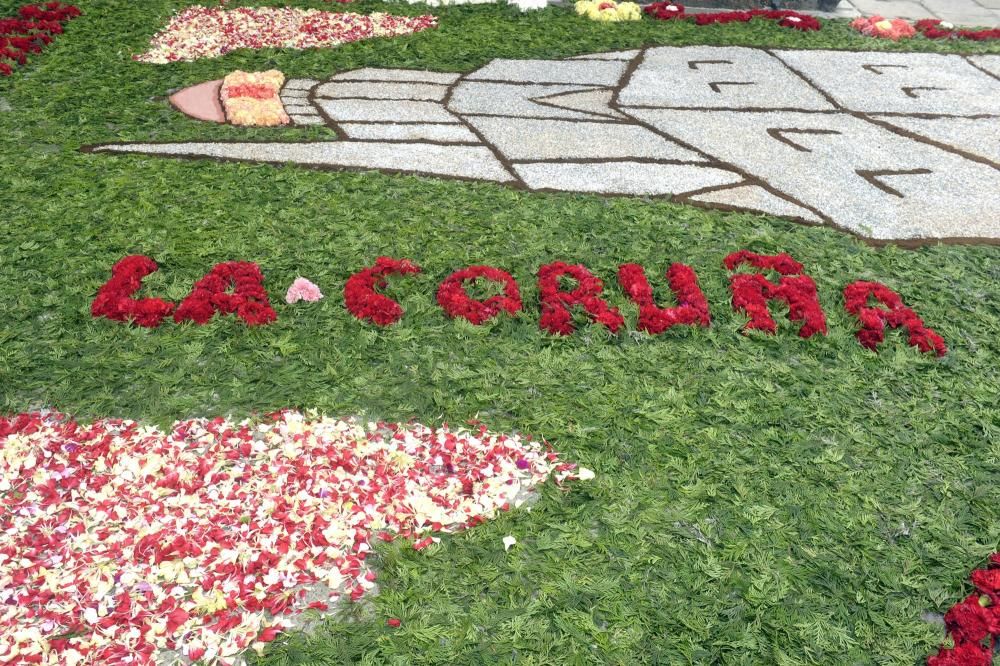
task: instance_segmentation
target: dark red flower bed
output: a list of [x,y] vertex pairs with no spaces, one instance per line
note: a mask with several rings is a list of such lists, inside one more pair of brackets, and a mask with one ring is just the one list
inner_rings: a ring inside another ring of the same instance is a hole
[[737,274],[730,277],[733,310],[745,312],[750,318],[745,330],[761,330],[775,334],[777,326],[769,311],[768,302],[772,300],[784,301],[789,306],[789,320],[803,323],[798,333],[801,338],[808,338],[817,333],[827,334],[825,316],[819,302],[816,284],[809,276],[802,274],[803,266],[787,254],[761,255],[743,250],[725,257],[724,264],[731,271],[744,263],[759,269],[776,271],[781,277],[776,285],[759,273]]
[[[884,339],[886,326],[893,328],[905,328],[909,335],[909,344],[917,347],[923,352],[933,352],[942,357],[946,352],[946,346],[941,336],[925,326],[921,318],[911,309],[904,305],[900,296],[886,286],[876,282],[857,281],[844,288],[845,309],[860,320],[862,327],[857,333],[857,338],[862,346],[874,350]],[[887,307],[868,307],[868,302],[872,297]]]
[[49,2],[41,5],[31,4],[20,7],[16,18],[0,19],[0,75],[12,75],[14,65],[26,65],[28,55],[40,53],[44,46],[51,43],[55,35],[62,34],[64,24],[81,13],[77,7],[56,2]]
[[783,27],[804,31],[819,31],[822,26],[818,19],[812,16],[789,10],[769,10],[757,9],[742,11],[735,11],[704,13],[687,15],[683,5],[669,1],[653,2],[644,8],[644,12],[654,18],[659,20],[690,19],[697,25],[725,24],[737,22],[746,23],[758,18],[775,21]]
[[975,41],[990,41],[1000,39],[1000,29],[974,30],[960,29],[953,27],[944,27],[941,19],[924,19],[916,22],[914,26],[918,32],[930,39],[967,39]]
[[397,303],[375,290],[387,287],[387,276],[395,274],[411,274],[420,272],[420,267],[406,259],[398,260],[387,257],[378,257],[374,265],[356,273],[347,280],[344,289],[345,306],[358,319],[370,321],[383,327],[394,323],[402,317],[404,309]]
[[133,299],[141,287],[142,278],[159,270],[157,264],[150,258],[142,255],[126,256],[112,267],[112,278],[100,288],[91,306],[91,312],[94,317],[106,317],[116,321],[133,322],[139,326],[153,328],[159,326],[165,317],[173,312],[175,305],[158,298]]
[[673,263],[666,274],[671,289],[678,303],[677,307],[661,308],[655,305],[652,289],[646,277],[644,269],[640,264],[624,264],[619,267],[618,279],[621,286],[628,296],[639,308],[637,328],[654,335],[659,334],[676,325],[700,325],[706,327],[710,326],[710,318],[707,301],[698,284],[696,275],[690,267],[680,263]]

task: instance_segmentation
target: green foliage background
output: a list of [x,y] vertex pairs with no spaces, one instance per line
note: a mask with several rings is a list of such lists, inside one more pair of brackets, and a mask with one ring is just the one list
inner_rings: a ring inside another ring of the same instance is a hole
[[[0,88],[12,110],[0,113],[0,411],[54,407],[81,418],[121,415],[167,424],[177,418],[301,407],[381,419],[460,423],[471,418],[544,437],[568,457],[597,471],[597,480],[545,491],[539,503],[415,554],[405,543],[379,547],[381,595],[306,635],[296,633],[268,649],[264,664],[915,664],[940,643],[943,627],[925,619],[964,596],[966,573],[999,545],[1000,248],[988,247],[872,248],[839,232],[761,216],[710,212],[657,200],[526,193],[485,184],[284,167],[81,154],[80,145],[106,141],[331,137],[325,129],[245,130],[197,123],[168,108],[166,92],[241,69],[281,68],[288,76],[325,77],[338,70],[370,65],[465,71],[498,57],[556,57],[660,43],[1000,52],[998,45],[870,42],[836,22],[809,36],[762,23],[701,28],[679,23],[596,24],[559,7],[528,15],[498,5],[439,9],[441,28],[403,39],[364,42],[329,51],[241,53],[196,63],[152,67],[129,60],[183,3],[166,0],[81,0],[86,15]],[[585,264],[606,281],[609,298],[634,322],[635,312],[614,283],[617,264],[635,260],[655,272],[657,296],[668,297],[661,274],[673,260],[693,265],[712,306],[713,328],[615,336],[585,324],[571,338],[555,339],[538,331],[534,274],[540,264],[557,259]],[[143,292],[179,300],[215,262],[250,259],[261,264],[280,316],[277,324],[252,331],[230,318],[203,327],[167,325],[152,331],[90,319],[89,303],[116,260],[129,253],[149,254],[162,265]],[[724,255],[739,248],[793,254],[816,279],[831,335],[802,342],[785,319],[777,336],[739,335],[744,320],[729,309]],[[894,332],[877,356],[858,346],[839,291],[853,279],[880,280],[896,289],[949,343],[945,359],[920,354]],[[469,262],[502,266],[519,278],[528,309],[481,329],[448,320],[433,301],[437,283]],[[384,254],[416,260],[425,272],[390,285],[407,316],[389,331],[360,324],[343,309],[340,292],[348,275]],[[328,296],[317,305],[284,306],[282,292],[298,274],[316,281]],[[428,8],[365,1],[346,9],[416,14]],[[505,555],[500,539],[509,533],[520,543]],[[11,14],[19,2],[0,0],[0,14]],[[400,630],[384,627],[389,616],[403,618]]]

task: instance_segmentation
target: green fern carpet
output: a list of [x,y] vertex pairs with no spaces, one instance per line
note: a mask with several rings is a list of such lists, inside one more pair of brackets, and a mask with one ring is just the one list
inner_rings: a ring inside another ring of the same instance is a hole
[[[83,419],[120,416],[166,424],[181,418],[315,408],[333,415],[428,423],[482,421],[495,430],[529,432],[598,474],[594,481],[547,489],[530,511],[518,510],[417,553],[403,541],[377,547],[380,594],[321,622],[313,634],[293,633],[268,647],[259,664],[916,664],[942,644],[943,625],[928,620],[968,594],[966,575],[1000,545],[1000,247],[943,245],[914,250],[872,247],[840,232],[757,215],[708,211],[657,200],[523,192],[488,184],[262,165],[84,154],[79,146],[102,142],[325,137],[325,128],[253,130],[199,123],[169,108],[167,92],[242,70],[280,69],[289,77],[323,78],[339,70],[367,66],[467,71],[496,58],[553,58],[651,44],[714,44],[1000,53],[997,43],[875,42],[836,22],[808,35],[767,23],[700,28],[680,23],[596,24],[556,6],[533,14],[493,5],[434,9],[441,27],[408,37],[360,42],[331,50],[238,52],[216,60],[158,66],[131,61],[182,2],[94,0],[54,43],[0,86],[10,111],[0,111],[0,413],[50,407]],[[89,305],[117,259],[143,253],[161,264],[141,292],[179,302],[215,263],[235,260],[259,263],[279,319],[258,329],[226,316],[203,326],[167,324],[151,330],[91,318]],[[724,256],[739,249],[793,255],[816,281],[830,333],[804,341],[779,307],[777,335],[739,333],[747,318],[732,311]],[[576,334],[560,339],[538,330],[537,267],[556,260],[583,264],[605,282],[605,296],[625,314],[627,330],[616,336],[580,317]],[[635,333],[636,309],[615,283],[619,263],[643,263],[661,303],[669,298],[662,273],[675,260],[692,266],[709,302],[712,328],[678,327],[658,337]],[[853,280],[876,280],[894,289],[949,345],[946,357],[920,353],[893,331],[876,355],[857,344],[857,320],[844,311],[842,289]],[[479,263],[505,268],[519,281],[526,311],[480,327],[450,320],[435,303],[436,286],[453,270]],[[343,282],[382,255],[412,259],[423,272],[391,281],[387,292],[406,309],[402,321],[386,330],[355,320],[342,305]],[[327,294],[318,305],[284,305],[284,289],[301,274]],[[427,7],[364,1],[348,9],[417,15]],[[10,15],[20,3],[0,0],[0,15]],[[505,554],[500,540],[516,535],[518,546]],[[294,2],[295,6],[338,9],[322,2]]]

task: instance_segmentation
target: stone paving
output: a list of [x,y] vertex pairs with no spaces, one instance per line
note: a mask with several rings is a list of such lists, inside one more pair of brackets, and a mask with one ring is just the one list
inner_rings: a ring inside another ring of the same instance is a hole
[[838,228],[872,240],[917,243],[937,239],[973,242],[1000,238],[1000,56],[768,50],[739,47],[664,47],[582,56],[560,61],[498,59],[467,75],[371,68],[338,73],[326,81],[290,80],[281,97],[296,124],[324,124],[331,129],[330,141],[272,142],[109,144],[87,148],[92,151],[301,164],[330,169],[369,169],[491,181],[525,189],[670,198],[695,205],[755,211]]

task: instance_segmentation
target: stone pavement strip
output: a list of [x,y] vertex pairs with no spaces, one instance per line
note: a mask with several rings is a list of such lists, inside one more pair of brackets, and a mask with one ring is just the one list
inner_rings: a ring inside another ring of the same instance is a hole
[[[331,129],[330,140],[303,142],[108,144],[84,149],[89,151],[299,164],[328,169],[368,169],[490,181],[524,189],[670,198],[695,205],[754,211],[837,228],[874,241],[917,243],[943,239],[968,242],[1000,240],[1000,56],[773,50],[738,47],[661,47],[583,56],[559,61],[498,59],[471,73],[458,74],[367,68],[336,74],[327,81],[289,80],[281,97],[296,124],[323,124]],[[180,111],[195,93],[174,99]]]

